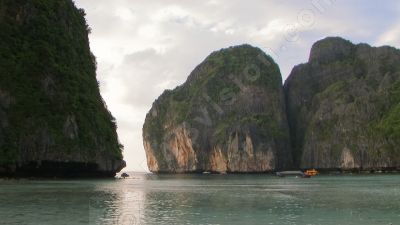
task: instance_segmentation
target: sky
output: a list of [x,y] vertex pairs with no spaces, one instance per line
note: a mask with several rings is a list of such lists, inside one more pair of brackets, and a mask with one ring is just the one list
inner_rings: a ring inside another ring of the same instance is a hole
[[379,1],[351,0],[276,0],[272,1],[260,0],[109,0],[75,0],[76,5],[87,12],[86,18],[92,31],[89,37],[92,52],[96,55],[98,64],[97,77],[100,83],[101,93],[113,115],[117,120],[119,137],[124,147],[124,157],[127,162],[127,171],[147,171],[146,158],[142,140],[142,128],[146,114],[150,109],[154,100],[166,89],[172,89],[184,82],[192,70],[212,52],[219,49],[246,43],[260,48],[268,54],[279,64],[284,81],[294,66],[307,61],[312,43],[328,36],[340,36],[356,43],[368,43],[375,46],[388,45],[400,48],[400,1],[394,0]]

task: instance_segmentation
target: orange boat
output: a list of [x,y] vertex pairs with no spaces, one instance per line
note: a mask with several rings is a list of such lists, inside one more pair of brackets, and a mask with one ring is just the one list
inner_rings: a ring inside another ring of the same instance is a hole
[[318,173],[318,171],[314,169],[310,169],[312,170],[306,170],[304,173],[304,175],[309,177],[316,176]]

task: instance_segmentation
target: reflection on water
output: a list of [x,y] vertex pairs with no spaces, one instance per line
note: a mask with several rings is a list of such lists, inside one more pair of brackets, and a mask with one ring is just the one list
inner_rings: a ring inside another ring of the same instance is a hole
[[241,224],[329,224],[360,224],[365,225],[374,224],[400,224],[400,175],[352,176],[320,176],[312,179],[278,178],[266,175],[181,175],[177,176],[165,175],[132,174],[132,178],[124,180],[37,181],[22,180],[16,181],[0,181],[0,224],[38,224],[42,225],[59,224],[143,225],[164,224]]

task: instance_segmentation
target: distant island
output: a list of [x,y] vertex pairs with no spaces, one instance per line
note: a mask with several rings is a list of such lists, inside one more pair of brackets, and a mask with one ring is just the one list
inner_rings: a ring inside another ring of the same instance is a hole
[[152,172],[161,173],[199,173],[203,172],[238,173],[268,172],[286,169],[303,169],[367,171],[400,169],[400,80],[400,51],[392,47],[372,47],[366,44],[355,44],[338,37],[329,37],[317,42],[312,47],[308,63],[295,66],[283,86],[279,68],[272,58],[257,48],[247,45],[235,46],[212,53],[192,72],[184,84],[172,90],[166,90],[154,103],[146,118],[143,128],[143,138],[149,167]]
[[84,18],[85,14],[82,9],[77,9],[72,0],[50,1],[46,0],[24,1],[5,0],[0,2],[0,176],[29,177],[112,177],[126,165],[122,155],[122,146],[118,140],[115,120],[107,108],[100,94],[96,74],[96,59],[90,51],[88,36],[89,28]]

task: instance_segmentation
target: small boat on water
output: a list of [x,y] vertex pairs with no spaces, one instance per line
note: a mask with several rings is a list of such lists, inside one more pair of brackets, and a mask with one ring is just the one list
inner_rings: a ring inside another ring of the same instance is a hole
[[309,169],[311,170],[306,170],[304,173],[304,175],[309,177],[316,176],[318,173],[318,171],[314,169]]
[[307,170],[303,172],[304,171],[286,171],[276,172],[276,175],[280,177],[292,176],[296,176],[304,178],[309,178],[318,174],[318,171],[314,169],[310,169],[312,170]]
[[302,176],[305,174],[301,171],[283,171],[279,172],[276,172],[276,175],[280,177],[293,176]]
[[129,177],[129,174],[125,173],[122,173],[121,176],[121,178],[125,179]]

